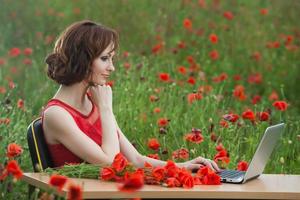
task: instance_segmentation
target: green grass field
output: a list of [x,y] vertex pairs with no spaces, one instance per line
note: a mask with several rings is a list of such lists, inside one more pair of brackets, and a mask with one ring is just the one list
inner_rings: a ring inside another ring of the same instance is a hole
[[[53,49],[55,40],[64,28],[74,22],[85,19],[94,20],[117,30],[120,35],[120,47],[115,65],[116,69],[112,78],[114,112],[120,127],[140,152],[145,155],[154,154],[163,160],[172,159],[172,153],[181,148],[188,148],[188,159],[202,156],[213,159],[218,152],[215,148],[221,142],[229,154],[230,162],[222,165],[227,168],[235,169],[240,161],[250,162],[256,147],[266,127],[283,121],[287,123],[282,137],[266,167],[264,173],[300,174],[300,91],[298,86],[300,79],[300,28],[299,19],[300,2],[295,0],[282,1],[278,0],[233,1],[157,1],[118,0],[112,1],[87,1],[73,0],[69,2],[41,0],[37,1],[29,0],[20,1],[0,0],[0,148],[0,173],[5,161],[7,144],[15,142],[24,148],[19,163],[24,172],[33,171],[26,141],[26,130],[29,123],[40,115],[43,107],[54,94],[58,87],[54,82],[47,78],[44,59]],[[197,145],[184,139],[185,134],[190,133],[193,128],[200,129],[205,140]],[[27,188],[25,183],[18,180],[13,189],[21,192],[9,194],[11,199],[24,198]],[[149,138],[156,138],[161,145],[158,151],[151,150],[147,145]],[[289,105],[285,111],[278,110],[272,104],[277,101],[284,101]],[[251,120],[244,118],[247,108],[254,112]],[[157,122],[162,118],[169,119],[167,125],[160,127]],[[231,122],[227,114],[238,114],[237,122]],[[264,121],[258,116],[260,112],[268,112],[268,119]],[[212,135],[218,137],[217,141],[210,140]],[[167,73],[169,77],[161,78],[162,73]],[[174,159],[179,162],[186,159]]]

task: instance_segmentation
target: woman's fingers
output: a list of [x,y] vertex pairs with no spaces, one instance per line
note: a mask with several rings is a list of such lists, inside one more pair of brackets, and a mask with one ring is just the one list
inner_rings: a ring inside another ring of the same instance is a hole
[[203,163],[214,171],[216,171],[212,165],[209,159],[205,159],[205,161]]
[[215,161],[211,160],[211,163],[214,168],[219,172],[221,171],[219,167],[218,166]]

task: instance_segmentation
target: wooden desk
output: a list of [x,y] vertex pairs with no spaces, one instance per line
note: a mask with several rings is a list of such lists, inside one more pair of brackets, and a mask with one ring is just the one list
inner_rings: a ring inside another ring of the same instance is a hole
[[[196,185],[193,189],[175,188],[169,188],[161,186],[146,185],[140,190],[131,194],[119,192],[116,186],[117,183],[113,182],[109,182],[91,179],[77,179],[71,178],[74,182],[82,186],[83,192],[83,198],[97,199],[138,197],[143,198],[185,198],[183,199],[191,198],[195,198],[202,199],[200,198],[226,199],[300,199],[300,175],[290,175],[268,174],[263,174],[258,178],[245,183],[246,184],[229,184],[224,183],[221,185]],[[40,188],[47,189],[48,187],[49,176],[41,173],[24,173],[23,180],[30,184]],[[67,191],[64,187],[62,194],[66,195]]]

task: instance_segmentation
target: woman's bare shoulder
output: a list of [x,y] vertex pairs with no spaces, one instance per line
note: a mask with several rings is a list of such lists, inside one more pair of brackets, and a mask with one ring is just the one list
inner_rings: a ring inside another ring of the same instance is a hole
[[76,125],[70,113],[63,108],[59,106],[53,105],[45,110],[44,113],[44,117],[43,122],[46,129],[55,130],[62,130],[67,128],[68,127],[72,128],[72,127]]

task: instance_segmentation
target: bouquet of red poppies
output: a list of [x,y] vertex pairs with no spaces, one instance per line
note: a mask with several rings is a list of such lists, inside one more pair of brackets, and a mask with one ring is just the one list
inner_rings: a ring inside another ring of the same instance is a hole
[[184,168],[179,168],[172,160],[168,160],[165,166],[160,166],[154,167],[146,161],[143,168],[135,168],[132,163],[128,162],[126,158],[120,153],[115,156],[113,163],[110,165],[97,165],[82,163],[77,165],[69,164],[57,169],[54,168],[45,170],[48,173],[53,174],[53,173],[76,178],[92,178],[107,181],[113,181],[121,183],[118,187],[120,191],[130,192],[141,188],[144,184],[159,185],[167,187],[178,187],[191,188],[195,185],[216,185],[221,184],[219,175],[206,166],[201,168],[193,175],[191,171]]

